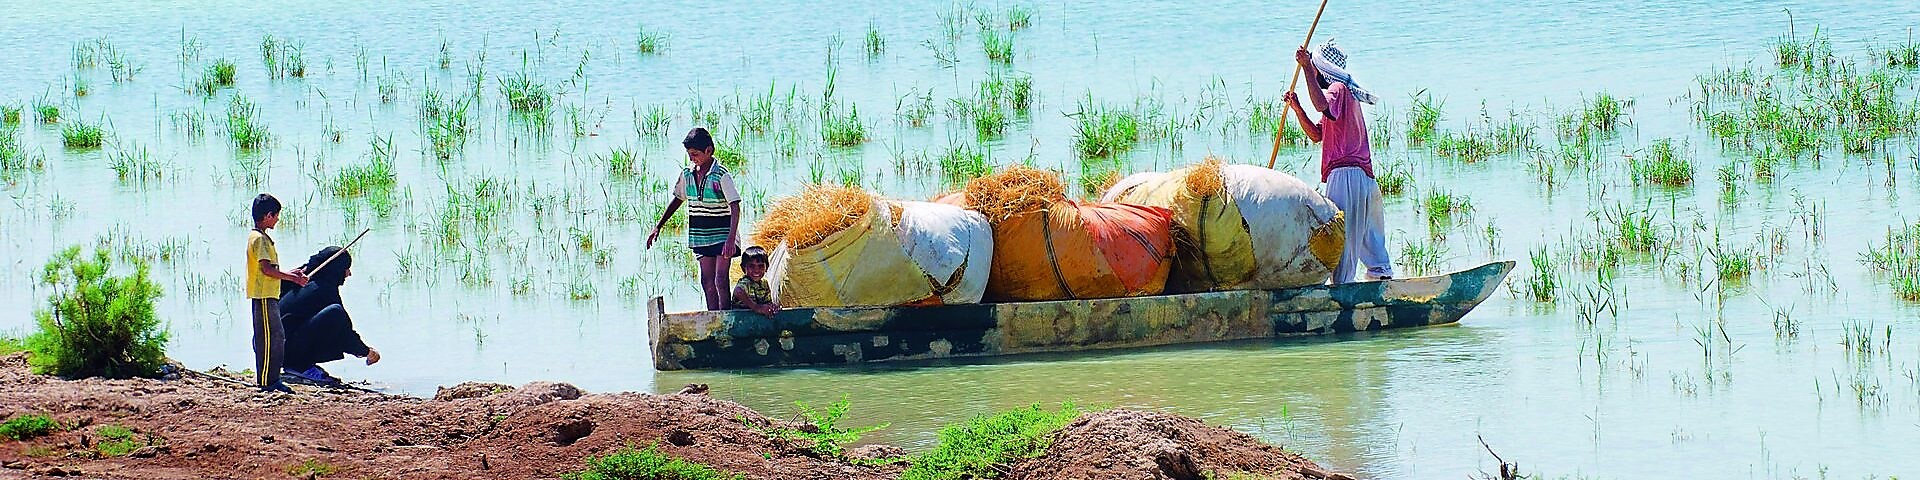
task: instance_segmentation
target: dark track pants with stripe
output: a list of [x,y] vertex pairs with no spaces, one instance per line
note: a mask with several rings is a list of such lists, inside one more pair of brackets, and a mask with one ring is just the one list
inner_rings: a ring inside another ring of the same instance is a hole
[[263,387],[280,382],[279,377],[285,354],[285,334],[278,306],[278,299],[271,298],[257,299],[250,299],[253,335],[252,340],[257,385]]

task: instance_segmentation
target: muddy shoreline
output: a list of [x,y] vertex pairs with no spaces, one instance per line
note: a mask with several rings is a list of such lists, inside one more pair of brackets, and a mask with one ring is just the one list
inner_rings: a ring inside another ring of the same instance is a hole
[[[586,393],[566,383],[535,382],[520,386],[472,383],[441,389],[433,399],[300,387],[297,395],[262,394],[245,385],[201,374],[163,380],[66,380],[29,373],[23,353],[0,358],[0,419],[27,414],[49,415],[64,428],[49,435],[21,441],[0,438],[0,478],[202,479],[207,478],[552,478],[581,468],[583,459],[630,445],[658,445],[664,453],[756,479],[894,479],[907,467],[901,463],[878,465],[821,456],[801,445],[765,434],[769,428],[801,426],[706,394]],[[1054,434],[1052,446],[1041,456],[1005,465],[1003,479],[1194,479],[1244,474],[1263,479],[1345,478],[1299,456],[1240,433],[1176,415],[1127,410],[1087,413]],[[901,449],[884,445],[865,445],[851,449],[851,459],[901,455]],[[118,441],[123,455],[107,455],[103,443]],[[133,435],[114,435],[115,427],[123,427]]]

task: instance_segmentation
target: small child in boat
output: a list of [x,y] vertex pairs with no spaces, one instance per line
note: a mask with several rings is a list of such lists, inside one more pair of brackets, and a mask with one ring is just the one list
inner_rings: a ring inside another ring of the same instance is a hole
[[763,278],[769,265],[768,253],[762,248],[757,246],[750,246],[744,250],[740,260],[743,276],[735,285],[732,295],[732,308],[751,310],[770,318],[779,310],[779,306],[772,301],[769,283]]

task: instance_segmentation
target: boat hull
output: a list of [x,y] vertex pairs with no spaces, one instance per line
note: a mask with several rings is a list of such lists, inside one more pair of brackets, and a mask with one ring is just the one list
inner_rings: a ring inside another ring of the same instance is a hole
[[1493,293],[1513,267],[1513,261],[1501,261],[1446,275],[1277,290],[1247,290],[1123,298],[941,306],[936,307],[808,308],[783,310],[771,318],[741,310],[665,314],[661,298],[648,302],[649,335],[656,369],[667,370],[819,365],[1110,349],[1312,335],[1454,323]]

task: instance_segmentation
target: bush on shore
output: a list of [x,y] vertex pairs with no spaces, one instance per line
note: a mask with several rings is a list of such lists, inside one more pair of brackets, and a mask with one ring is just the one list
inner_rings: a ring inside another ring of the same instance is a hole
[[96,376],[114,378],[157,375],[164,362],[164,346],[168,337],[155,313],[155,301],[162,293],[158,285],[149,279],[149,266],[138,260],[132,262],[132,273],[122,276],[113,275],[114,258],[108,249],[96,249],[91,256],[82,257],[80,246],[73,246],[58,254],[43,267],[39,282],[52,289],[46,308],[35,312],[40,330],[25,339],[33,372],[73,378]]

